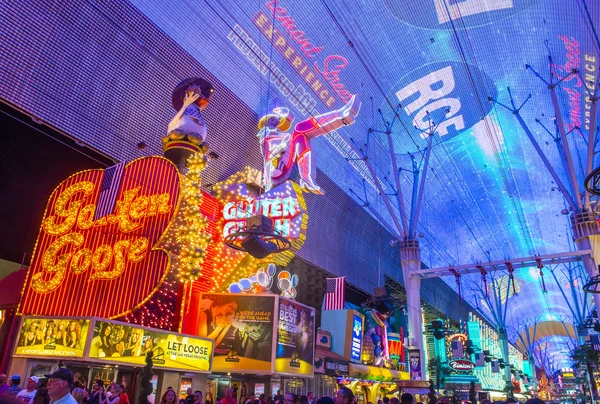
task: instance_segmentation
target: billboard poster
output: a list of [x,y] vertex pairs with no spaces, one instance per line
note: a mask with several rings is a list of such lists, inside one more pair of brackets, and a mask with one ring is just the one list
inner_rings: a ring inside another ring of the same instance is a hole
[[313,375],[314,347],[314,323],[315,309],[287,299],[280,297],[278,309],[277,342],[275,369],[276,373],[284,373],[298,375]]
[[353,318],[351,340],[350,361],[360,363],[361,361],[362,346],[363,330],[363,317],[357,313],[354,313]]
[[421,380],[422,376],[421,369],[421,360],[420,351],[417,349],[408,349],[408,353],[410,372],[410,378],[413,379]]
[[95,360],[144,366],[146,355],[149,351],[153,351],[153,367],[202,372],[210,372],[213,347],[213,341],[165,331],[145,328],[140,326],[110,321],[97,320],[95,324],[89,350],[88,357]]
[[21,325],[15,351],[15,355],[19,356],[62,357],[82,358],[89,328],[90,320],[81,320],[69,318],[31,318],[25,317]]
[[203,293],[196,299],[192,299],[190,313],[184,319],[183,330],[194,335],[210,338],[215,341],[215,348],[213,364],[213,371],[227,372],[231,371],[251,373],[272,372],[273,331],[274,327],[275,301],[276,295],[255,295],[217,294]]

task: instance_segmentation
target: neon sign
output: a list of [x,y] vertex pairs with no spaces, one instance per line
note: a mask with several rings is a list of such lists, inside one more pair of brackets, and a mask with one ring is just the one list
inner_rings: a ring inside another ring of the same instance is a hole
[[290,196],[283,198],[248,199],[235,202],[228,202],[224,205],[223,212],[223,217],[225,221],[223,228],[223,237],[241,230],[245,225],[246,219],[252,216],[262,214],[274,220],[274,229],[285,237],[293,237],[292,222],[301,211],[298,200]]
[[[142,304],[160,285],[169,267],[169,257],[158,247],[177,210],[179,201],[179,175],[175,166],[163,157],[147,157],[128,163],[123,169],[123,173],[115,187],[116,191],[114,208],[105,217],[95,217],[104,184],[105,170],[89,170],[74,175],[63,181],[54,191],[49,199],[25,285],[19,312],[24,314],[117,317],[130,311]],[[66,295],[70,300],[68,305],[64,304]]]

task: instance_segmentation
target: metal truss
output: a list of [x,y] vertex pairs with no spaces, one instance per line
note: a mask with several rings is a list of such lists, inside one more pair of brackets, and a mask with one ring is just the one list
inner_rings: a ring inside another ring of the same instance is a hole
[[419,275],[423,278],[433,278],[447,276],[452,276],[470,274],[481,274],[481,268],[484,268],[486,273],[496,271],[506,271],[511,272],[515,269],[520,268],[526,268],[544,266],[581,260],[583,256],[591,254],[591,250],[576,251],[527,257],[476,263],[451,266],[426,269],[419,270]]

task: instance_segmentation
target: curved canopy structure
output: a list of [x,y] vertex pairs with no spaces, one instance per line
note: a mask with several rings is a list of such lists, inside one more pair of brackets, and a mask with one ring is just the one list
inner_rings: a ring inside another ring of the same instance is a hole
[[[396,210],[403,203],[407,212],[418,200],[412,191],[415,181],[420,181],[430,133],[433,134],[417,229],[423,262],[430,268],[576,251],[568,215],[581,207],[560,190],[563,186],[570,195],[581,193],[588,170],[588,138],[594,123],[592,100],[597,83],[600,60],[597,30],[600,19],[600,4],[586,0],[410,1],[382,0],[361,2],[321,1],[203,2],[201,6],[185,0],[172,2],[132,0],[134,5],[260,114],[266,114],[274,107],[284,105],[300,117],[341,107],[351,94],[359,94],[364,104],[355,125],[314,140],[313,147],[318,150],[317,167],[355,198],[359,205],[371,200],[369,211],[398,237],[393,221],[379,193],[394,195],[398,188],[410,190],[390,202]],[[576,262],[571,278],[563,267],[544,268],[544,286],[537,267],[515,270],[515,291],[507,289],[507,328],[518,329],[521,322],[536,319],[545,324],[542,341],[560,344],[552,365],[558,368],[571,365],[556,321],[576,324],[591,306],[589,298],[574,291],[579,303],[574,307],[572,288],[581,288],[587,277]],[[463,295],[486,314],[491,315],[477,292],[479,275],[463,276]],[[548,85],[559,82],[555,88],[559,118]],[[561,122],[568,142],[568,159],[559,129]],[[455,287],[455,278],[449,275],[446,282]],[[367,156],[373,170],[368,169],[362,157]],[[528,129],[541,154],[527,135]],[[497,281],[508,283],[506,274]],[[399,184],[393,181],[397,169]],[[548,165],[557,173],[552,177]]]

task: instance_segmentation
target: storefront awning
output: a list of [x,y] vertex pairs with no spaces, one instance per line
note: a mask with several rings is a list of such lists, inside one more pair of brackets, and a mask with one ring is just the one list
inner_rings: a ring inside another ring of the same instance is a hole
[[393,382],[399,380],[404,380],[409,379],[409,374],[406,372],[402,372],[394,370],[372,366],[356,364],[350,363],[349,374],[350,377],[362,380],[368,380],[384,382]]
[[4,291],[0,295],[0,309],[16,309],[19,303],[23,286],[27,272],[27,268],[22,268],[8,275],[0,280],[0,290]]

